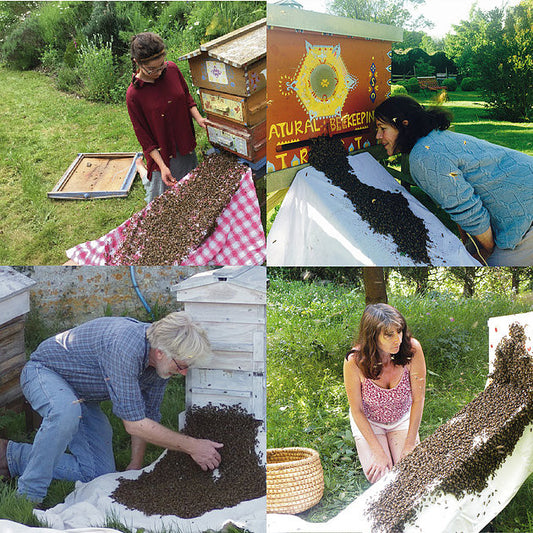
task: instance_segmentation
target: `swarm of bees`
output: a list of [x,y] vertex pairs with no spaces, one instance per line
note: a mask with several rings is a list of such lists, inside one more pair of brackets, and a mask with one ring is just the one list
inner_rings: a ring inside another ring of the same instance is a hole
[[238,188],[246,167],[236,162],[234,157],[224,154],[214,154],[206,157],[202,163],[189,174],[189,179],[181,181],[151,202],[147,208],[132,217],[123,236],[123,241],[116,251],[107,258],[107,265],[164,265],[179,264],[207,238],[211,235],[216,226],[216,221]]
[[509,335],[498,344],[496,351],[495,370],[491,376],[492,380],[486,389],[448,421],[418,445],[413,451],[394,467],[395,477],[371,504],[368,511],[377,531],[402,532],[406,523],[412,522],[423,507],[433,504],[440,495],[448,493],[460,498],[468,494],[477,494],[487,487],[487,481],[512,451],[528,425],[533,421],[533,360],[526,352],[524,328],[518,324],[512,324]]
[[221,509],[234,506],[240,502],[266,496],[266,467],[262,465],[256,451],[257,431],[262,423],[237,405],[216,407],[210,404],[205,407],[194,406],[186,412],[186,423],[182,433],[198,438],[213,440],[225,444],[219,451],[222,459],[215,475],[211,470],[203,471],[187,454],[169,451],[156,465],[151,472],[144,473],[136,480],[121,479],[119,485],[112,495],[113,499],[129,508],[139,510],[148,515],[174,515],[184,518],[194,518],[214,509]]
[[391,236],[398,247],[399,253],[407,255],[418,263],[430,264],[430,259],[427,252],[427,245],[429,241],[427,228],[422,220],[414,215],[408,204],[407,199],[400,193],[385,191],[363,183],[356,176],[348,161],[346,151],[341,140],[322,136],[312,140],[308,159],[309,164],[326,175],[334,185],[340,187],[352,203],[359,216],[369,224],[375,232]]

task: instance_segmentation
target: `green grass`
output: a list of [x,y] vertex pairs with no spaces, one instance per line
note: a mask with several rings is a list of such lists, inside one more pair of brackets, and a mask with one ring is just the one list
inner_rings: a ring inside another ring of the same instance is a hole
[[[80,243],[99,238],[116,227],[145,206],[143,188],[139,178],[135,179],[128,197],[87,201],[75,200],[52,200],[47,196],[79,153],[126,152],[140,151],[125,105],[117,105],[92,103],[78,97],[57,91],[54,87],[52,79],[39,72],[17,72],[0,67],[3,81],[3,96],[0,103],[0,209],[3,215],[0,236],[0,264],[22,265],[49,264],[61,264],[67,261],[66,250]],[[206,137],[203,131],[197,134],[199,146],[206,147]]]
[[[343,386],[342,367],[344,355],[352,344],[355,330],[365,305],[363,291],[352,286],[334,284],[324,285],[284,281],[273,277],[268,290],[267,316],[268,320],[267,392],[268,448],[295,446],[311,447],[319,451],[325,475],[325,491],[321,503],[300,515],[306,520],[323,521],[333,517],[350,503],[369,486],[358,461],[348,419],[348,404]],[[531,305],[527,298],[507,296],[496,288],[492,292],[489,287],[473,299],[464,299],[452,292],[434,292],[424,298],[411,295],[405,287],[396,286],[393,290],[389,289],[389,302],[403,313],[414,335],[422,343],[428,369],[425,410],[420,431],[421,439],[425,438],[483,390],[488,370],[488,334],[487,321],[489,317],[531,311]],[[498,531],[529,531],[533,515],[530,508],[533,477],[530,477],[520,492],[493,522]]]

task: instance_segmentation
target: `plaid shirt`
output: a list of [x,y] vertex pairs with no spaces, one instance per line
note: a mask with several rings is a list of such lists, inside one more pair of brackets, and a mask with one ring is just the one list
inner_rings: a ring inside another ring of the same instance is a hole
[[93,402],[111,400],[114,414],[123,420],[134,421],[148,418],[159,422],[161,416],[159,410],[167,382],[158,376],[154,368],[148,366],[150,348],[145,334],[150,325],[127,317],[103,317],[91,321],[43,341],[31,356],[29,360],[41,363],[61,376],[69,383],[80,399]]

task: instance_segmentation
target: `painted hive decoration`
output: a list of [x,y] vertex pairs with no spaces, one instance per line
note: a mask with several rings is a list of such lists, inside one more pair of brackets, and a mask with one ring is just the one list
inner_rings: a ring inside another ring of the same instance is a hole
[[368,511],[377,531],[394,532],[404,531],[404,526],[414,520],[425,505],[430,504],[441,494],[451,494],[460,499],[468,494],[477,494],[487,487],[487,482],[514,448],[524,431],[525,427],[533,421],[533,362],[525,347],[526,338],[523,326],[516,323],[510,326],[510,334],[497,345],[494,371],[491,375],[492,380],[485,390],[451,419],[418,445],[412,453],[394,467],[393,471],[396,475],[375,500],[370,502]]
[[222,460],[216,471],[203,471],[187,454],[169,451],[156,465],[152,471],[143,473],[137,480],[122,479],[119,486],[112,495],[113,499],[129,508],[139,510],[148,515],[173,515],[183,518],[193,518],[215,509],[221,509],[234,506],[241,502],[262,497],[266,495],[266,470],[256,452],[257,431],[262,422],[256,419],[239,406],[226,406],[216,407],[211,404],[204,407],[195,406],[187,411],[185,426],[182,433],[199,438],[208,439],[225,444],[223,448],[219,449]]
[[334,185],[343,189],[347,197],[353,204],[357,213],[368,223],[375,232],[391,236],[396,244],[400,253],[408,256],[418,263],[430,264],[427,248],[429,240],[427,228],[422,220],[414,215],[408,204],[407,199],[400,193],[385,191],[361,182],[354,173],[348,161],[344,145],[340,139],[321,136],[311,141],[311,147],[309,155],[309,164],[326,175]]
[[211,235],[216,226],[216,220],[225,208],[239,187],[240,181],[247,168],[237,162],[235,157],[225,154],[214,154],[205,158],[203,162],[190,173],[187,180],[183,179],[170,189],[152,201],[147,208],[133,216],[124,234],[124,240],[115,253],[107,258],[107,265],[158,265],[179,264]]

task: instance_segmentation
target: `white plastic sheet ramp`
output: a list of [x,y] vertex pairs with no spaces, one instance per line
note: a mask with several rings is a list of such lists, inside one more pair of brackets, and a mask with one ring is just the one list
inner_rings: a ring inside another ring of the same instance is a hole
[[[112,517],[133,531],[142,528],[148,533],[158,533],[162,531],[169,533],[199,533],[209,530],[221,531],[226,524],[231,523],[256,533],[264,533],[266,528],[266,497],[242,502],[233,507],[213,510],[195,518],[187,519],[169,515],[165,516],[157,515],[148,516],[137,510],[131,510],[113,500],[110,496],[119,484],[119,478],[136,479],[144,472],[152,470],[157,462],[164,456],[165,451],[155,462],[141,470],[113,473],[101,476],[87,483],[78,482],[74,491],[66,498],[65,502],[45,511],[34,511],[36,516],[50,527],[60,531],[77,528],[100,527],[105,524],[107,518]],[[82,530],[88,533],[93,530]],[[6,533],[1,528],[0,533]]]
[[[521,486],[533,471],[533,424],[529,424],[524,430],[513,451],[495,472],[482,492],[474,494],[467,494],[459,499],[449,493],[436,498],[431,491],[417,503],[424,505],[414,522],[405,526],[405,533],[477,533],[503,510],[515,495]],[[309,523],[293,515],[267,514],[267,533],[319,532],[330,533],[378,533],[378,529],[368,520],[366,514],[376,497],[383,491],[387,491],[395,475],[394,469],[367,490],[335,517],[324,523]],[[495,349],[502,337],[509,335],[509,326],[517,321],[524,326],[527,338],[526,347],[531,354],[533,350],[533,313],[489,318],[489,357],[492,365]]]
[[[313,167],[307,167],[298,172],[280,208],[267,238],[267,259],[269,266],[418,266],[410,257],[400,255],[391,236],[377,234],[357,213],[342,189],[332,185],[327,176]],[[413,213],[424,221],[431,242],[428,247],[429,257],[433,266],[481,266],[467,251],[459,239],[450,231],[426,208],[404,188],[367,152],[347,157],[357,177],[363,183],[386,191],[399,192],[406,198]]]

